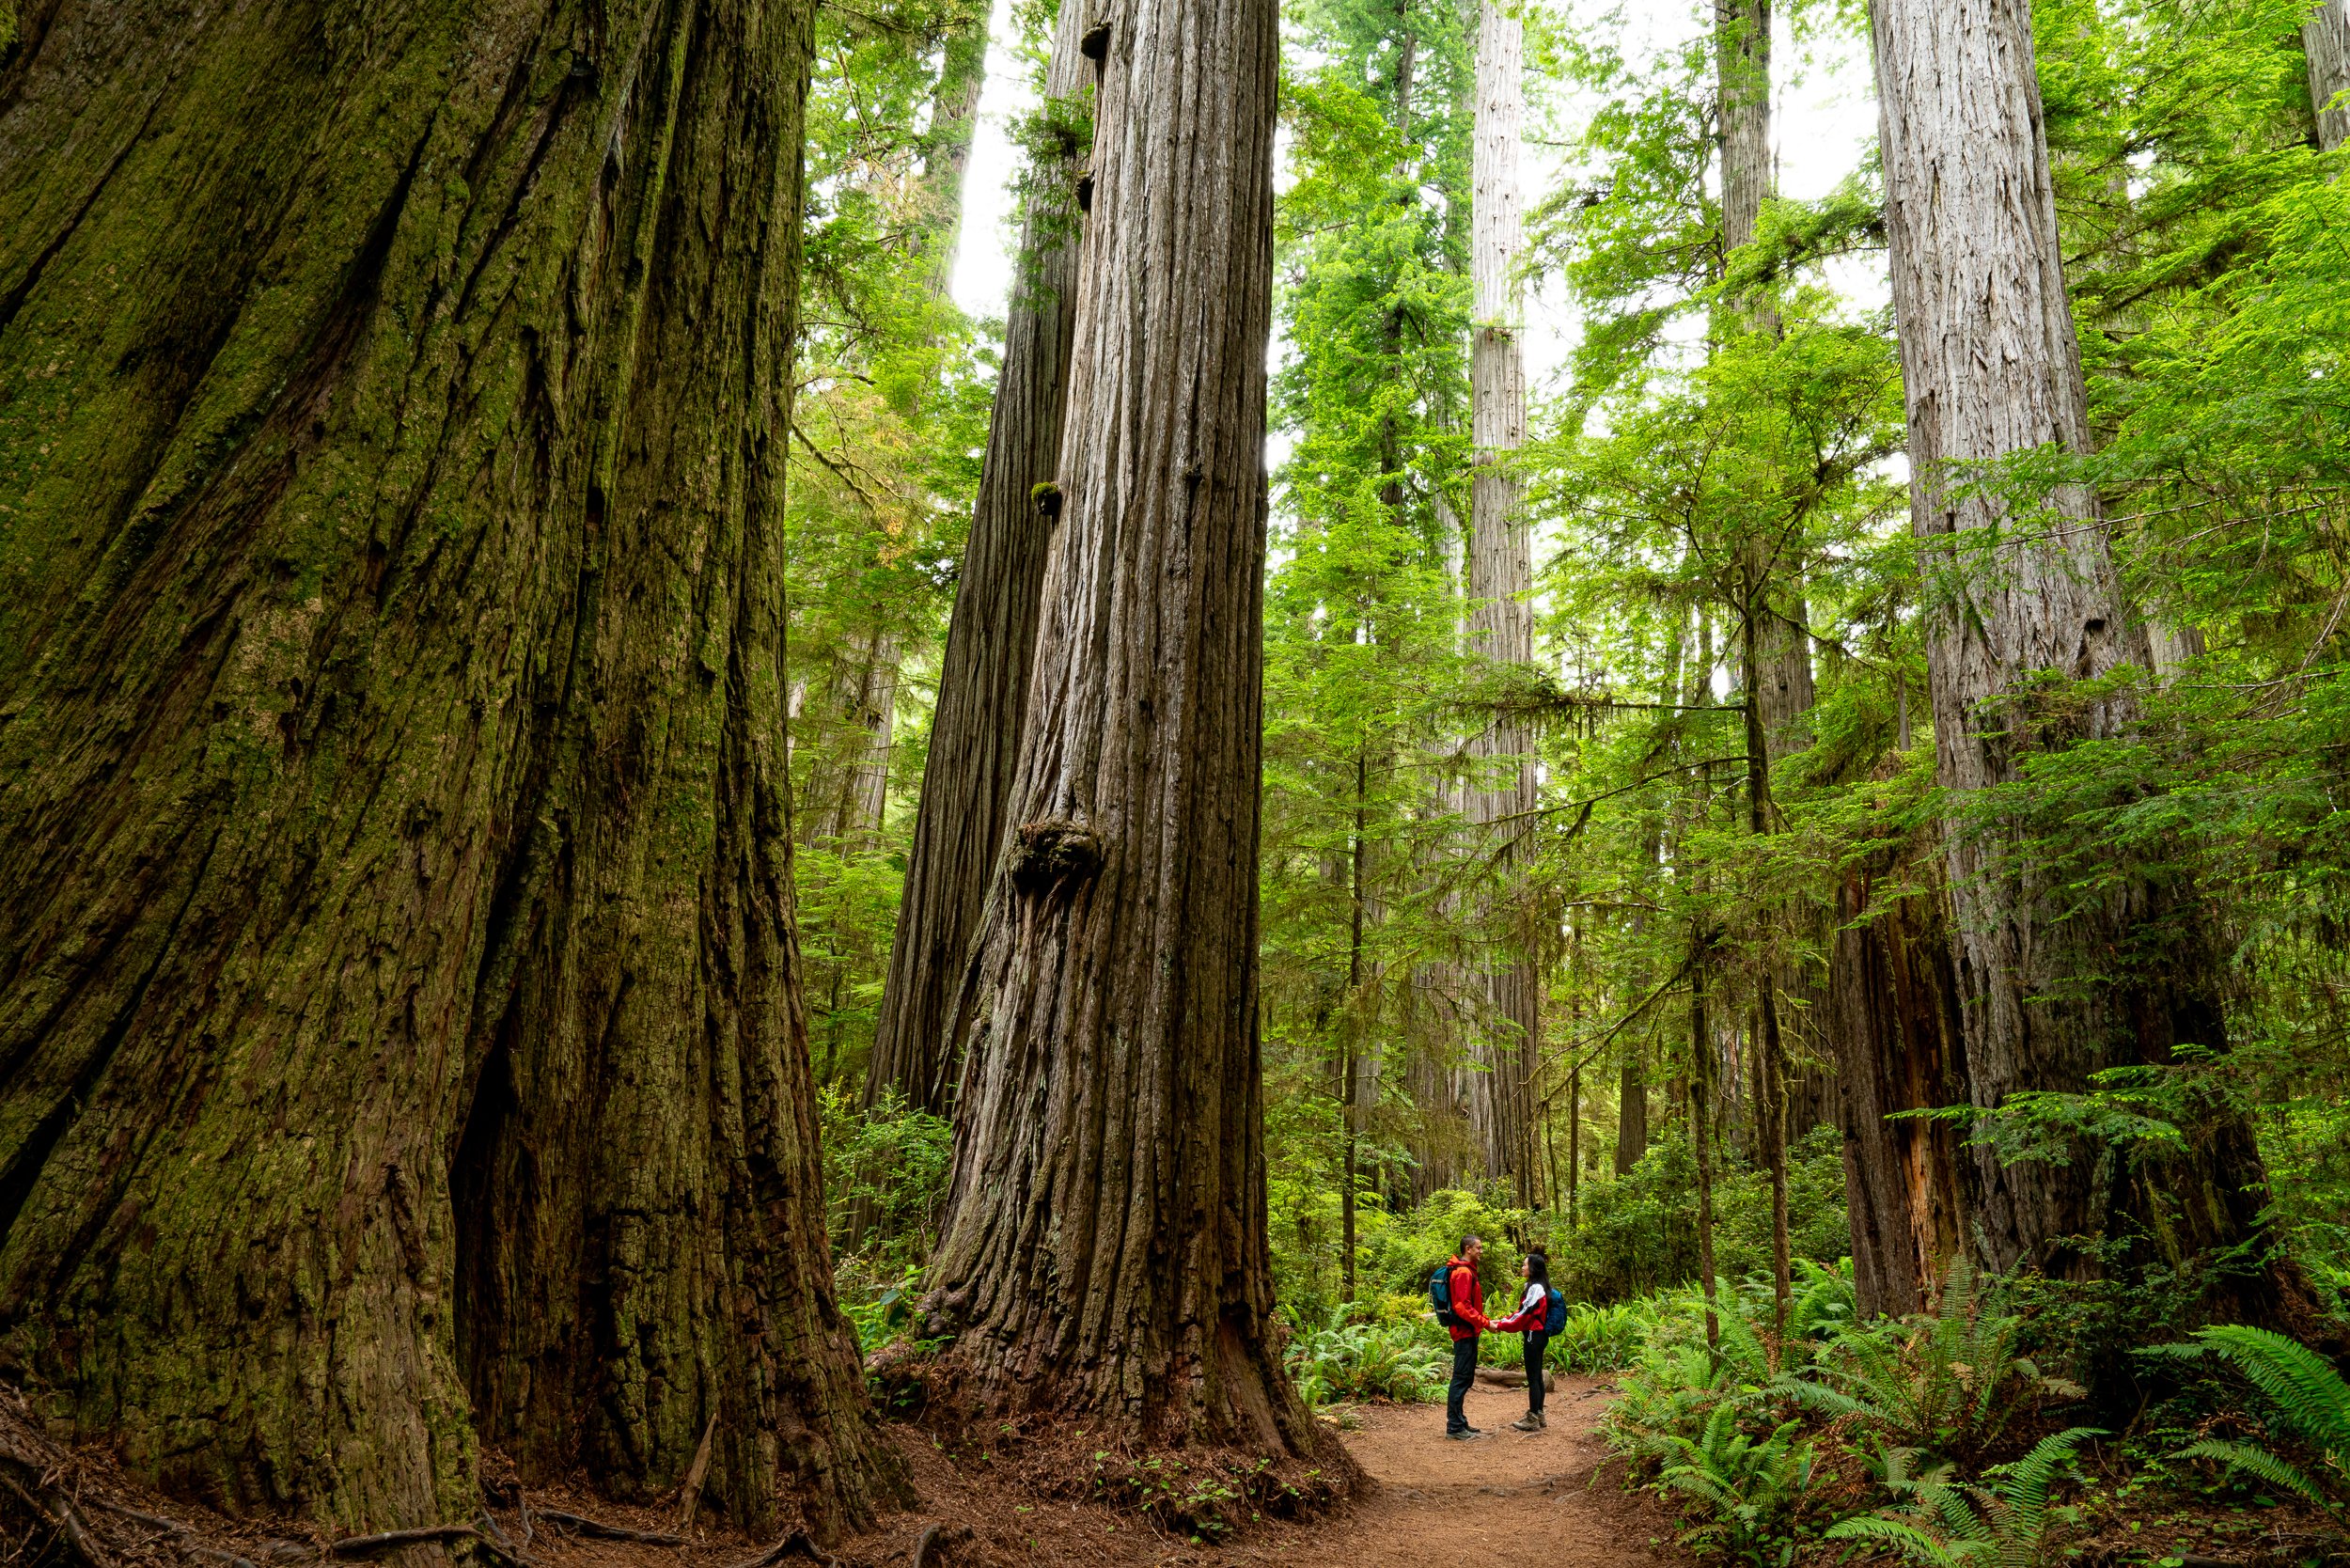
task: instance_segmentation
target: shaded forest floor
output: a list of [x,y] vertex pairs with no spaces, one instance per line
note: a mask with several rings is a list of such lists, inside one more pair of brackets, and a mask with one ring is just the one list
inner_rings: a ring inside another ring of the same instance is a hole
[[1594,1427],[1613,1385],[1600,1377],[1561,1377],[1548,1403],[1551,1427],[1534,1435],[1508,1430],[1525,1409],[1524,1391],[1477,1388],[1469,1397],[1469,1419],[1489,1433],[1481,1441],[1446,1441],[1441,1405],[1376,1405],[1360,1409],[1344,1443],[1373,1482],[1359,1498],[1331,1513],[1303,1522],[1265,1521],[1229,1544],[1200,1542],[1150,1528],[1131,1513],[1090,1504],[1046,1501],[951,1465],[918,1434],[901,1428],[923,1503],[840,1550],[842,1567],[905,1563],[921,1531],[934,1522],[954,1538],[944,1555],[933,1545],[930,1568],[1020,1568],[1046,1564],[1081,1568],[1214,1568],[1217,1565],[1326,1564],[1330,1568],[1418,1568],[1459,1560],[1541,1561],[1571,1568],[1636,1568],[1684,1560],[1670,1544],[1663,1517],[1643,1495],[1627,1495]]

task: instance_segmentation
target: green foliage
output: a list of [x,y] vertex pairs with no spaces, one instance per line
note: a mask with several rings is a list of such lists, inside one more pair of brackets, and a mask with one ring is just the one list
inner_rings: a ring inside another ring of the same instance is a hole
[[898,1093],[886,1090],[870,1110],[859,1109],[841,1087],[834,1086],[819,1090],[820,1137],[823,1153],[828,1229],[837,1241],[856,1234],[855,1218],[866,1221],[859,1247],[885,1275],[893,1275],[915,1266],[927,1255],[937,1213],[951,1168],[951,1125],[948,1121],[907,1106]]
[[1990,1469],[1982,1485],[1952,1482],[1948,1465],[1914,1475],[1915,1450],[1894,1449],[1885,1455],[1880,1478],[1887,1490],[1905,1505],[1900,1512],[1847,1518],[1825,1529],[1824,1538],[1890,1546],[1922,1568],[2039,1568],[2053,1558],[2064,1527],[2074,1521],[2071,1511],[2050,1505],[2050,1491],[2081,1443],[2103,1433],[2076,1427],[2042,1438],[2020,1462]]
[[1333,1310],[1321,1327],[1296,1329],[1283,1356],[1301,1395],[1311,1405],[1380,1400],[1417,1402],[1437,1398],[1448,1386],[1451,1362],[1443,1337],[1414,1322],[1355,1322],[1341,1309]]
[[2183,1358],[2214,1356],[2237,1371],[2257,1391],[2280,1434],[2308,1450],[2313,1462],[2306,1470],[2256,1444],[2210,1437],[2180,1449],[2174,1458],[2207,1459],[2338,1513],[2350,1509],[2350,1384],[2337,1368],[2311,1348],[2269,1330],[2232,1324],[2201,1329],[2190,1343],[2157,1347],[2149,1354]]
[[[1698,1272],[1694,1155],[1680,1123],[1668,1128],[1627,1176],[1584,1188],[1574,1231],[1551,1255],[1553,1279],[1572,1300],[1623,1301],[1692,1281]],[[1789,1153],[1791,1247],[1797,1259],[1818,1266],[1833,1265],[1850,1248],[1841,1145],[1832,1129],[1819,1128],[1792,1143]],[[1714,1193],[1716,1272],[1730,1280],[1768,1268],[1770,1262],[1770,1195],[1767,1175],[1726,1152],[1717,1157]]]
[[1854,1418],[1902,1444],[1938,1455],[1970,1458],[1987,1451],[2013,1422],[2047,1396],[2079,1397],[2080,1389],[2043,1376],[2033,1363],[2016,1353],[2023,1321],[1981,1289],[1978,1277],[1963,1256],[1950,1265],[1934,1313],[1852,1326],[1827,1342],[1807,1374],[1783,1377],[1772,1388],[1829,1418]]
[[1813,1445],[1797,1437],[1800,1423],[1790,1419],[1759,1435],[1743,1429],[1736,1402],[1717,1403],[1695,1437],[1668,1433],[1659,1441],[1669,1461],[1661,1471],[1661,1484],[1703,1505],[1711,1516],[1683,1533],[1684,1544],[1714,1549],[1745,1561],[1776,1568],[1793,1557],[1786,1532],[1804,1504],[1814,1477],[1817,1458]]

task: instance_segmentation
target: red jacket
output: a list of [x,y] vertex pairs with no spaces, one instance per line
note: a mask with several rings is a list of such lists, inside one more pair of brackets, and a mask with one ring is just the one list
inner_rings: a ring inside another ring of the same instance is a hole
[[1546,1290],[1544,1294],[1533,1307],[1521,1309],[1506,1318],[1493,1322],[1491,1326],[1494,1332],[1508,1332],[1529,1331],[1541,1327],[1547,1313],[1548,1294]]
[[1449,1262],[1449,1288],[1451,1310],[1457,1322],[1447,1329],[1454,1341],[1471,1339],[1494,1327],[1484,1314],[1481,1285],[1473,1267],[1456,1256]]

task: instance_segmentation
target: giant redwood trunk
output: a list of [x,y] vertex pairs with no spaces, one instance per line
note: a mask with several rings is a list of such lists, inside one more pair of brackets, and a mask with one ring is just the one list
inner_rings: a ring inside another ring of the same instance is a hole
[[1013,840],[998,862],[953,1024],[964,1051],[956,1108],[957,1146],[940,1241],[931,1267],[932,1309],[984,1403],[1069,1412],[1152,1442],[1218,1442],[1271,1453],[1308,1451],[1314,1433],[1272,1349],[1256,980],[1262,568],[1267,504],[1262,461],[1271,276],[1272,158],[1277,44],[1274,0],[1130,0],[1104,18],[1089,211],[1071,301],[1076,315],[1058,481],[1061,497],[1010,815]]
[[[1473,600],[1470,649],[1496,665],[1532,664],[1531,546],[1520,479],[1511,465],[1526,436],[1520,290],[1514,272],[1524,239],[1520,183],[1523,32],[1521,21],[1496,0],[1487,0],[1479,8],[1473,176],[1471,267],[1474,292],[1472,440],[1475,447],[1468,590]],[[1531,1082],[1539,1046],[1541,977],[1526,933],[1496,953],[1483,980],[1489,1007],[1480,1076],[1469,1104],[1490,1174],[1514,1176],[1521,1205],[1532,1203]],[[1522,721],[1488,724],[1469,747],[1482,773],[1467,793],[1470,819],[1487,829],[1481,847],[1497,854],[1506,881],[1495,913],[1507,924],[1508,892],[1522,879],[1536,791],[1531,737]]]
[[1965,1243],[1966,1163],[1960,1132],[1945,1121],[1898,1116],[1963,1103],[1966,1092],[1961,1012],[1938,836],[1926,829],[1840,872],[1826,1029],[1837,1049],[1836,1080],[1857,1310],[1864,1316],[1927,1310],[1949,1262]]
[[713,1429],[708,1496],[757,1529],[805,1509],[822,1529],[857,1517],[887,1486],[826,1262],[788,873],[778,550],[809,12],[792,0],[228,7],[37,0],[0,78],[0,1336],[79,1436],[110,1439],[137,1471],[229,1508],[295,1507],[354,1529],[469,1517],[480,1445],[643,1498],[672,1488]]
[[[916,827],[867,1081],[867,1103],[893,1088],[911,1105],[935,1115],[946,1112],[958,1065],[948,1040],[952,1009],[1003,839],[1026,712],[1046,557],[1061,499],[1056,488],[1073,327],[1077,258],[1074,160],[1083,149],[1072,143],[1034,172],[986,451],[944,657]],[[1044,93],[1053,102],[1070,103],[1095,71],[1080,51],[1087,8],[1073,0],[1059,14]]]
[[[2032,755],[2122,732],[2135,716],[2123,697],[2034,698],[2024,687],[2043,673],[2083,681],[2152,662],[2145,631],[2125,603],[2092,493],[2061,486],[2049,497],[2051,517],[2014,525],[1996,495],[1963,486],[1947,466],[2054,444],[2078,452],[2088,445],[2083,382],[2061,271],[2027,0],[1879,0],[1872,6],[1895,314],[1905,378],[1915,533],[1935,551],[1928,642],[1939,781],[1962,802],[2017,778]],[[2186,892],[2129,880],[2076,907],[2026,853],[2029,824],[1959,825],[1947,840],[1968,1087],[1973,1105],[1989,1112],[2022,1091],[2083,1092],[2102,1068],[2169,1062],[2177,1044],[2225,1048],[2213,966]],[[2131,1158],[2126,1152],[2076,1143],[2067,1160],[2007,1162],[1985,1141],[1972,1147],[1979,1194],[1969,1221],[1989,1263],[2085,1276],[2098,1267],[2077,1239],[2132,1232],[2167,1258],[2187,1258],[2258,1241],[2264,1178],[2249,1128],[2240,1118],[2212,1108],[2173,1156]],[[2248,1283],[2232,1309],[2266,1311],[2274,1280]]]

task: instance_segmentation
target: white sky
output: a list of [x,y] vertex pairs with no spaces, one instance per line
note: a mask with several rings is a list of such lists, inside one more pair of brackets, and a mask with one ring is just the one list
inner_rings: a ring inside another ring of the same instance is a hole
[[[1877,128],[1865,39],[1842,38],[1816,42],[1798,55],[1780,9],[1774,53],[1780,193],[1794,199],[1823,196],[1856,166]],[[1013,188],[1019,160],[1008,126],[1035,106],[1026,68],[1017,55],[1007,0],[995,1],[987,76],[966,185],[966,208],[953,287],[956,303],[974,316],[1001,316],[1007,306],[1018,237]],[[1540,394],[1564,362],[1574,341],[1575,323],[1556,288],[1530,290],[1524,343],[1530,389]],[[1701,24],[1694,8],[1633,0],[1641,16],[1632,26],[1626,47],[1637,54],[1695,33]],[[1835,282],[1859,304],[1878,306],[1886,296],[1881,267],[1865,258],[1839,270]],[[1562,150],[1528,146],[1526,168],[1528,209],[1539,202],[1557,180]],[[1577,106],[1571,100],[1560,103],[1561,137],[1573,134]],[[1597,0],[1567,0],[1571,17],[1580,18],[1600,9]],[[1543,83],[1528,82],[1529,100],[1543,92]]]

